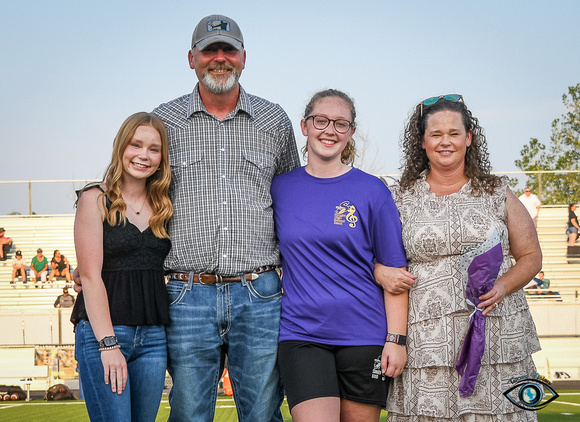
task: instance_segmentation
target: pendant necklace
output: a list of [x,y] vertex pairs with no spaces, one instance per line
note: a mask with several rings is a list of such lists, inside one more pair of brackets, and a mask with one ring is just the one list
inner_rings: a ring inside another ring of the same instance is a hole
[[140,209],[138,210],[140,211],[135,211],[135,209],[134,208],[130,206],[128,202],[126,202],[126,204],[136,215],[140,215],[140,214],[143,209],[146,200],[146,196],[143,201]]

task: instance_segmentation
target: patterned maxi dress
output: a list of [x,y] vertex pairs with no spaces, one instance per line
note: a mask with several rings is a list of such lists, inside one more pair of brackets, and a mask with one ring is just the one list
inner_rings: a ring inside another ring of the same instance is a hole
[[461,398],[458,389],[461,378],[455,368],[474,307],[466,302],[464,278],[459,264],[461,255],[478,247],[495,231],[499,233],[503,254],[499,277],[512,266],[505,210],[507,180],[503,180],[493,195],[483,194],[478,197],[471,195],[471,182],[466,183],[458,193],[438,197],[432,192],[424,176],[415,183],[413,194],[408,190],[402,193],[398,187],[392,188],[394,199],[399,209],[403,231],[403,240],[409,263],[409,271],[419,276],[410,292],[408,327],[408,362],[401,376],[394,379],[387,402],[388,420],[392,422],[457,421],[495,421],[537,421],[535,412],[518,409],[502,394],[515,385],[512,377],[528,376],[537,372],[530,354],[540,350],[537,333],[522,289],[505,297],[498,308],[487,314],[485,330],[486,342],[482,361],[473,396]]

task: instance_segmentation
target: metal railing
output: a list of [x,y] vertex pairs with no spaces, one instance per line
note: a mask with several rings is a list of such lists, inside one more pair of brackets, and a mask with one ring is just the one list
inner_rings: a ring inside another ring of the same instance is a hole
[[[76,197],[76,191],[88,183],[100,180],[101,179],[66,179],[62,180],[31,180],[9,181],[0,181],[0,215],[16,214],[20,215],[47,214],[73,214]],[[507,175],[512,178],[517,178],[520,186],[525,185],[527,175],[536,174],[538,179],[538,190],[537,195],[541,200],[543,187],[542,174],[557,174],[580,173],[578,170],[557,170],[555,171],[506,171],[492,172],[499,175]],[[393,173],[376,175],[386,178],[399,178],[400,174]]]
[[85,185],[90,182],[97,181],[96,179],[70,179],[66,180],[39,180],[17,181],[0,181],[0,211],[0,215],[27,215],[40,214],[44,215],[51,214],[74,214],[74,206],[76,199],[76,191]]
[[[521,188],[525,187],[526,183],[526,180],[523,180],[524,177],[535,174],[537,178],[537,183],[538,187],[537,192],[534,192],[538,197],[541,201],[543,194],[543,186],[542,175],[563,174],[580,173],[580,170],[539,170],[537,171],[496,171],[491,173],[498,175],[505,175],[518,180],[518,186]],[[402,174],[380,174],[379,177],[387,178],[391,178],[398,179]],[[513,175],[519,175],[523,176],[522,178],[515,176]]]

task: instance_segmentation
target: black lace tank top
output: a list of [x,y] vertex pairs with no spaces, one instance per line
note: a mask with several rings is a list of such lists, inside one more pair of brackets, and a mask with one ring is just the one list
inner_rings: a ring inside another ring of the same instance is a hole
[[[161,239],[155,236],[150,227],[142,232],[129,221],[112,226],[105,219],[103,223],[103,259],[102,278],[107,292],[111,317],[113,325],[126,325],[130,326],[149,325],[165,325],[169,323],[169,299],[165,284],[163,264],[171,246],[170,239]],[[78,296],[71,318],[71,322],[76,325],[81,320],[88,320],[82,291]],[[86,190],[96,187],[103,191],[100,186],[91,185],[78,192],[79,196]],[[107,207],[111,206],[107,198]]]

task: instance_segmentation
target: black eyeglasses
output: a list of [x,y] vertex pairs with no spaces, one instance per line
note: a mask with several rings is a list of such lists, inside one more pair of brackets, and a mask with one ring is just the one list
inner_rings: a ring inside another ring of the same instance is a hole
[[441,99],[444,99],[451,102],[462,101],[463,103],[463,97],[459,94],[446,94],[448,95],[443,95],[436,97],[432,97],[428,98],[421,102],[421,113],[420,115],[422,118],[423,114],[424,107],[430,106],[436,103]]
[[327,128],[331,121],[332,122],[337,133],[347,133],[353,124],[347,120],[341,119],[337,119],[333,120],[323,116],[311,115],[303,119],[306,121],[312,117],[313,125],[317,130],[323,130]]

